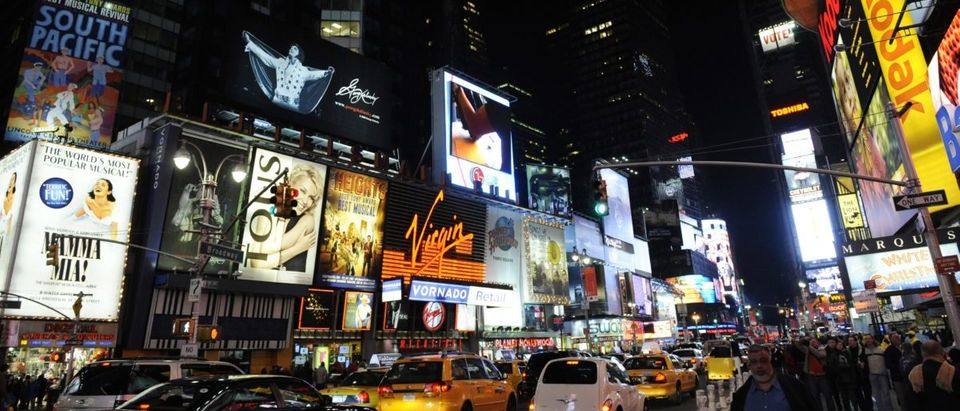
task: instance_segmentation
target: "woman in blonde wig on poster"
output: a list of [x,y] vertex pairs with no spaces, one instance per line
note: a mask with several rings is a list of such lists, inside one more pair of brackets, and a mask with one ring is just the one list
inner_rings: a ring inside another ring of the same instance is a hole
[[284,233],[279,244],[264,244],[258,252],[266,255],[266,259],[252,259],[248,260],[251,267],[262,268],[282,268],[293,271],[306,271],[307,251],[316,244],[318,239],[317,224],[319,217],[317,213],[317,206],[322,188],[322,177],[319,171],[313,167],[301,164],[294,167],[289,174],[289,184],[300,192],[297,198],[296,216],[289,219],[276,219],[276,224],[281,225],[285,224]]

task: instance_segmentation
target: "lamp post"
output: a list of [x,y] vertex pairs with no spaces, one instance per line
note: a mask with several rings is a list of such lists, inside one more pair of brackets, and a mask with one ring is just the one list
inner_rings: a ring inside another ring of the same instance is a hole
[[697,331],[697,336],[699,336],[699,333],[697,329],[700,321],[701,317],[698,313],[695,312],[690,316],[693,321],[694,321],[695,325],[695,331]]
[[[206,160],[201,149],[194,144],[186,140],[181,140],[182,144],[173,157],[174,164],[178,170],[183,170],[193,164],[201,179],[201,187],[198,201],[202,212],[200,226],[200,239],[197,250],[198,257],[197,262],[193,269],[193,280],[198,281],[202,295],[202,273],[210,257],[200,252],[202,243],[207,242],[219,232],[219,227],[211,224],[212,211],[217,205],[215,199],[215,192],[219,178],[225,164],[232,160],[239,162],[231,169],[231,177],[238,183],[244,180],[247,175],[244,165],[244,157],[239,154],[233,154],[223,158],[217,166],[214,174],[209,173]],[[193,344],[197,343],[197,330],[200,316],[199,301],[192,301],[191,306],[191,316],[193,325],[189,342]],[[194,158],[198,158],[200,162],[194,161]]]
[[583,300],[582,305],[586,327],[584,329],[584,335],[587,341],[588,346],[588,350],[592,352],[593,346],[590,331],[589,316],[590,302],[586,292],[586,278],[584,268],[593,263],[592,259],[586,255],[586,250],[582,248],[582,252],[579,254],[575,252],[571,254],[571,260],[578,265],[581,277],[581,287]]
[[798,286],[800,290],[801,296],[801,305],[799,309],[798,315],[803,313],[803,319],[802,326],[810,329],[812,324],[810,324],[809,312],[807,309],[807,283],[802,280],[798,282]]

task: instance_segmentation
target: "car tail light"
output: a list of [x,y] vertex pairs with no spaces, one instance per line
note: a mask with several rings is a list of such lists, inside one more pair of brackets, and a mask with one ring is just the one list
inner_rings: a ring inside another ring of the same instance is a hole
[[665,374],[661,373],[657,373],[654,377],[654,382],[658,383],[662,383],[666,382],[667,379]]
[[150,409],[150,404],[146,403],[143,403],[138,405],[138,409],[142,410],[146,410]]
[[530,411],[535,411],[536,407],[535,403],[532,399],[528,407],[528,409]]
[[385,394],[392,394],[393,390],[391,385],[382,385],[378,387],[378,394],[382,395]]
[[369,394],[365,391],[360,391],[357,396],[360,403],[368,403],[370,402],[370,398]]
[[612,410],[613,406],[612,400],[608,399],[606,400],[605,400],[600,409],[602,411],[608,411]]
[[521,375],[521,379],[525,380],[527,376],[527,373],[526,372],[522,372]]
[[429,383],[425,384],[424,389],[424,393],[429,393],[438,394],[446,392],[450,390],[451,386],[448,382],[435,382],[433,383]]

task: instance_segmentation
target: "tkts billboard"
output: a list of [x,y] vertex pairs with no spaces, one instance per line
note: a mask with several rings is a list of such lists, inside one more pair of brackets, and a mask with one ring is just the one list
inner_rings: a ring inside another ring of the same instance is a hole
[[446,192],[404,184],[390,184],[390,199],[387,203],[384,235],[382,279],[401,278],[408,283],[411,277],[424,277],[472,282],[483,282],[485,278],[484,257],[487,237],[485,229],[486,209],[484,204],[450,195]]
[[227,59],[223,64],[223,89],[227,97],[244,108],[249,108],[270,118],[316,129],[343,138],[383,149],[392,148],[391,133],[394,100],[391,94],[389,69],[381,64],[326,41],[296,36],[294,32],[230,14],[222,46]]
[[[26,197],[18,204],[14,196],[11,218],[21,214],[19,228],[15,224],[5,226],[4,241],[13,236],[17,245],[12,261],[2,258],[14,268],[7,272],[7,291],[37,300],[63,312],[70,312],[78,292],[86,294],[79,316],[84,319],[117,320],[127,247],[101,240],[127,241],[139,165],[139,160],[45,142],[38,142],[26,146],[32,160],[29,171],[14,178],[8,172],[7,189],[9,194],[15,194],[21,186]],[[55,317],[59,316],[47,308],[25,301],[20,309],[6,309],[5,315],[31,317]],[[59,263],[56,267],[46,265],[46,252],[53,243],[59,247]],[[10,155],[21,156],[23,149]]]
[[333,169],[329,172],[322,232],[323,242],[321,246],[318,285],[365,290],[372,290],[376,288],[376,283],[372,276],[380,270],[382,251],[382,232],[385,213],[386,198],[388,183],[384,180],[343,170]]
[[25,50],[5,132],[5,138],[14,141],[23,141],[41,136],[65,136],[79,145],[102,147],[110,145],[122,74],[121,67],[128,30],[130,8],[119,3],[96,0],[57,1],[42,0],[39,4],[29,42]]
[[[247,201],[256,200],[247,210],[242,242],[247,252],[246,262],[239,279],[294,284],[312,284],[314,276],[323,203],[324,183],[326,179],[326,166],[267,150],[256,148],[252,155],[249,190]],[[251,198],[263,189],[284,170],[288,171],[286,181],[299,192],[295,209],[297,216],[289,219],[276,218],[271,212],[270,194],[268,190],[256,198]]]
[[444,70],[432,72],[432,95],[434,180],[473,190],[477,187],[484,192],[512,202],[517,201],[513,146],[510,125],[509,101],[495,92]]

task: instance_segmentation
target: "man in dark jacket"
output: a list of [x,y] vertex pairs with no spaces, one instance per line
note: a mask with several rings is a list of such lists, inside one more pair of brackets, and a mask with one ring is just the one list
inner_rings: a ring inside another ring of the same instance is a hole
[[759,345],[753,345],[748,349],[749,367],[751,377],[734,393],[730,411],[749,411],[772,410],[795,411],[820,411],[820,406],[800,381],[792,377],[776,373],[772,366],[769,348]]
[[902,409],[905,405],[904,399],[906,391],[906,384],[905,377],[901,371],[901,362],[903,355],[901,348],[902,344],[901,336],[896,331],[889,335],[890,344],[884,352],[884,358],[894,390],[897,396],[897,401]]
[[915,409],[932,410],[940,410],[957,409],[957,403],[960,399],[960,372],[946,361],[946,355],[944,349],[939,342],[931,340],[923,343],[921,349],[923,357],[923,362],[912,370],[908,376],[908,380],[911,385],[907,395],[913,398],[908,398],[908,402],[915,402],[919,405]]

